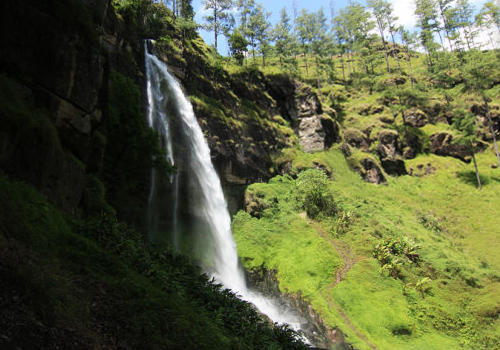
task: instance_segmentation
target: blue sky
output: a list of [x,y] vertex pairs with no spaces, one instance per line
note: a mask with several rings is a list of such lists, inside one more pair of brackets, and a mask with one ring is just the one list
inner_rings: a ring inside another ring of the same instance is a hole
[[[334,3],[335,10],[337,11],[348,4],[348,0],[311,0],[307,1],[301,0],[282,0],[262,1],[256,0],[256,2],[261,3],[266,10],[272,13],[271,22],[273,23],[278,22],[281,10],[285,7],[290,17],[293,18],[293,3],[295,2],[298,11],[305,9],[311,12],[316,11],[323,7],[326,15],[330,16],[330,3]],[[413,14],[414,10],[413,0],[388,0],[392,3],[396,15],[399,19],[398,22],[408,29],[412,29],[415,25],[415,19]],[[195,20],[199,23],[203,23],[202,16],[203,18],[204,6],[201,0],[193,0],[193,6],[196,13]],[[227,54],[227,42],[221,34],[218,39],[219,52],[223,54]],[[213,33],[209,33],[203,30],[199,30],[200,34],[208,44],[213,44]],[[470,0],[477,10],[488,0]],[[365,0],[354,1],[365,5]]]

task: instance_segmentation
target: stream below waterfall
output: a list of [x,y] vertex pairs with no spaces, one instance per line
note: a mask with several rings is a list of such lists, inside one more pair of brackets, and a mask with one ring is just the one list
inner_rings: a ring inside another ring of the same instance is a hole
[[217,281],[254,305],[262,313],[266,315],[274,322],[281,324],[286,323],[301,334],[304,341],[312,345],[304,326],[308,321],[290,302],[276,295],[266,296],[262,292],[248,288],[244,271],[239,262],[235,243],[231,230],[231,220],[221,183],[212,163],[209,149],[190,102],[183,92],[181,86],[173,76],[169,74],[166,64],[155,55],[153,42],[145,41],[145,59],[147,79],[148,117],[149,125],[157,132],[168,161],[176,167],[177,173],[166,180],[153,170],[151,177],[151,186],[148,212],[149,240],[163,244],[169,244],[180,253],[186,254],[192,257]]

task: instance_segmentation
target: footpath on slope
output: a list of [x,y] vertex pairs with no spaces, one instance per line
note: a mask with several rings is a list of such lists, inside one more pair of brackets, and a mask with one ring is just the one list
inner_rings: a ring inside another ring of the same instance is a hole
[[336,278],[334,282],[325,288],[321,293],[329,306],[337,311],[349,328],[373,350],[378,350],[376,346],[372,344],[366,335],[356,327],[338,303],[337,303],[329,297],[330,291],[339,283],[344,280],[347,274],[350,270],[358,261],[362,260],[362,258],[355,258],[347,244],[340,242],[335,242],[313,219],[307,219],[307,213],[301,213],[300,216],[307,220],[308,224],[312,226],[318,233],[322,237],[329,242],[342,258],[344,262],[343,266],[336,271]]

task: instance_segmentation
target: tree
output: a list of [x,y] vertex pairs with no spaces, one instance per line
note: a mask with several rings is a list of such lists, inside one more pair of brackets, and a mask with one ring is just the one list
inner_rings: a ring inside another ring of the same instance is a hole
[[299,174],[296,181],[296,185],[298,197],[298,201],[306,211],[308,216],[312,218],[316,218],[321,214],[328,216],[334,216],[337,212],[337,207],[330,189],[329,186],[330,181],[324,171],[316,169],[308,169]]
[[[245,33],[244,33],[248,39],[249,44],[251,47],[253,60],[255,61],[255,50],[263,48],[268,41],[269,35],[268,29],[270,25],[269,20],[270,14],[269,12],[265,12],[261,4],[256,4],[250,11],[248,15]],[[266,47],[264,48],[264,56],[266,52]],[[264,60],[265,63],[265,57]]]
[[490,43],[494,46],[492,35],[491,28],[495,26],[500,35],[500,6],[498,1],[490,1],[485,3],[476,17],[476,22],[477,26],[486,30],[488,35],[490,38]]
[[395,39],[395,34],[399,31],[401,26],[397,24],[398,17],[394,15],[394,11],[392,3],[389,3],[388,6],[389,6],[389,10],[385,13],[386,15],[386,19],[388,27],[389,34],[390,34],[393,45],[394,53],[396,55],[398,64],[399,71],[401,72],[401,67],[400,62],[399,55],[396,54],[397,50],[397,47]]
[[313,14],[304,9],[303,8],[296,21],[296,28],[301,49],[305,60],[306,76],[309,76],[308,64],[308,60],[307,56],[310,50],[310,46],[312,39],[312,33],[314,29],[314,23]]
[[236,0],[236,7],[238,11],[239,15],[239,23],[238,27],[241,34],[245,37],[246,41],[250,44],[249,39],[250,41],[250,34],[248,30],[248,24],[249,18],[256,5],[254,0]]
[[227,32],[229,27],[231,23],[231,15],[229,11],[232,5],[232,0],[202,0],[206,10],[211,10],[211,14],[204,17],[204,20],[208,23],[205,27],[210,31],[214,31],[214,43],[215,49],[217,52],[217,43],[218,37],[222,31],[222,33]]
[[192,4],[192,0],[180,0],[179,6],[180,10],[180,16],[185,19],[189,20],[193,20],[195,15],[194,10]]
[[439,14],[443,23],[443,28],[450,47],[450,51],[453,51],[452,41],[457,37],[454,34],[454,29],[455,29],[453,17],[454,17],[454,9],[451,5],[454,0],[436,0],[436,3],[439,10]]
[[230,50],[232,55],[240,66],[242,66],[244,61],[245,53],[247,50],[248,43],[244,36],[241,34],[239,30],[235,30],[229,39],[229,44]]
[[477,35],[477,31],[474,27],[473,19],[474,7],[469,0],[457,0],[456,5],[456,17],[457,27],[462,30],[462,35],[466,41],[467,49],[470,50],[475,47],[474,39]]
[[181,32],[182,44],[183,50],[185,47],[185,41],[189,38],[193,38],[196,32],[196,28],[197,26],[194,20],[194,12],[193,8],[191,4],[192,0],[182,0],[178,1],[179,16],[175,22]]
[[465,82],[465,89],[472,90],[476,92],[483,101],[486,115],[492,135],[496,154],[500,170],[500,153],[497,141],[496,132],[494,128],[490,113],[489,99],[485,91],[493,85],[495,77],[491,73],[497,68],[495,58],[490,56],[493,53],[486,53],[476,50],[471,50],[467,52],[466,63],[463,68],[463,75]]
[[388,51],[386,41],[384,35],[385,30],[388,29],[388,24],[387,19],[392,9],[389,2],[385,0],[367,0],[367,4],[371,11],[374,17],[379,31],[380,37],[382,41],[383,47],[387,68],[388,73],[391,73],[391,67],[390,67]]
[[433,34],[436,32],[439,36],[443,50],[445,50],[440,32],[438,19],[434,1],[432,0],[415,0],[415,14],[417,17],[417,26],[421,28],[420,35],[420,41],[422,45],[427,53],[428,67],[432,69],[434,56],[437,49],[437,44],[435,43]]
[[271,26],[269,20],[271,13],[265,11],[261,4],[257,4],[254,10],[251,14],[250,20],[249,27],[255,34],[255,38],[257,42],[257,46],[258,50],[262,56],[263,62],[263,66],[265,66],[266,62],[265,60],[267,55],[270,50],[270,46],[269,41],[272,34],[270,30]]
[[340,10],[335,20],[337,35],[339,42],[344,43],[348,61],[349,73],[356,71],[353,64],[351,67],[351,62],[354,62],[354,52],[366,45],[367,41],[370,36],[370,31],[374,28],[375,24],[371,21],[369,12],[362,5],[356,3],[352,3]]
[[329,59],[322,60],[323,56],[328,56],[328,42],[327,37],[328,29],[327,20],[322,7],[320,10],[313,14],[312,20],[313,20],[312,27],[313,25],[311,36],[311,50],[314,56],[316,64],[316,69],[318,85],[318,89],[321,89],[321,78],[324,68],[324,64],[328,64]]
[[410,77],[411,87],[415,86],[414,85],[414,81],[411,62],[412,52],[417,44],[417,33],[415,32],[411,33],[405,29],[401,26],[399,30],[401,37],[403,47],[406,55],[406,59],[409,79]]
[[459,137],[453,140],[454,143],[462,145],[466,147],[472,158],[475,170],[477,181],[479,191],[482,189],[481,181],[479,172],[475,156],[476,151],[478,143],[477,131],[476,118],[473,114],[463,109],[456,109],[454,112],[453,126],[458,133],[459,133]]
[[280,67],[283,71],[283,62],[285,58],[291,55],[291,49],[290,51],[291,43],[291,29],[290,19],[287,13],[286,8],[282,8],[280,15],[280,20],[275,26],[273,32],[273,39],[275,43],[275,49],[280,61]]

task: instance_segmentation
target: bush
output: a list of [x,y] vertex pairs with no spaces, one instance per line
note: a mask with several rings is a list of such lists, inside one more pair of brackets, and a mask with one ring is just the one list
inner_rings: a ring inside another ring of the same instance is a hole
[[306,210],[308,216],[314,219],[321,214],[327,216],[334,216],[337,212],[337,206],[334,200],[333,194],[329,188],[329,183],[330,181],[324,171],[317,169],[308,169],[299,174],[296,181],[297,195],[302,208]]
[[406,262],[417,263],[421,260],[418,251],[420,247],[414,244],[414,242],[406,237],[400,235],[396,236],[388,237],[384,239],[376,245],[373,251],[373,256],[378,260],[382,267],[382,270],[387,270],[390,276],[394,278],[401,278],[401,269]]

